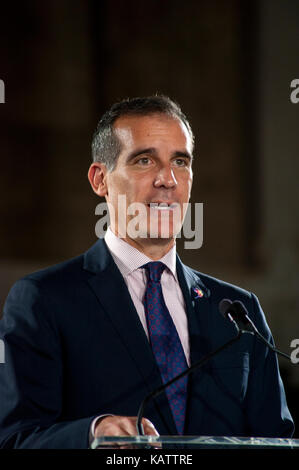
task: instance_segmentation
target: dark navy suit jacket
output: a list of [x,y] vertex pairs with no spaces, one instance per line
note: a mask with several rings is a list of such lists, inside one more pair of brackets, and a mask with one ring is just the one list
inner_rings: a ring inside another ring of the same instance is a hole
[[[161,384],[161,378],[146,336],[125,283],[103,240],[99,241],[85,254],[61,264],[27,276],[16,283],[9,292],[0,326],[0,336],[5,342],[5,364],[0,364],[0,446],[6,448],[87,448],[89,444],[89,428],[94,417],[106,413],[135,416],[143,397]],[[293,422],[289,413],[275,355],[250,334],[244,334],[239,341],[213,359],[204,367],[190,374],[185,435],[279,436],[284,437],[293,435]],[[222,298],[239,299],[246,305],[255,324],[262,334],[272,341],[272,337],[257,299],[254,295],[241,289],[185,267],[177,257],[177,273],[186,304],[190,340],[191,362],[195,362],[232,338],[236,333],[233,325],[218,313],[218,303]],[[177,431],[164,393],[146,407],[145,414],[154,424],[161,435],[173,435]],[[194,298],[194,287],[202,289],[203,297]]]

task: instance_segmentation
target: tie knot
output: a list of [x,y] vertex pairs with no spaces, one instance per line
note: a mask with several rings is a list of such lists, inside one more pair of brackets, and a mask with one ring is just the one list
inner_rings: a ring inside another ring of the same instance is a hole
[[166,265],[161,262],[150,262],[142,266],[142,268],[146,269],[149,279],[154,282],[160,282],[161,276],[163,272],[166,267]]

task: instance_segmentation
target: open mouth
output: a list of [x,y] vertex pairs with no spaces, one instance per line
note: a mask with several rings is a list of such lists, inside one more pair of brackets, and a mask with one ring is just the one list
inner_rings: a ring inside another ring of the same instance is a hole
[[151,209],[163,211],[170,210],[174,210],[178,205],[178,203],[172,203],[160,202],[162,203],[155,202],[152,202],[147,204],[147,206]]

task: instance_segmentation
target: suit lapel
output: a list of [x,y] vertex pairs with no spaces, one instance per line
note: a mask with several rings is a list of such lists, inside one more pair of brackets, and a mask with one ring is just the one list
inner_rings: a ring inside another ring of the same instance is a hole
[[[160,374],[147,338],[126,285],[122,276],[114,262],[104,241],[100,240],[85,254],[84,269],[93,273],[93,276],[87,280],[94,294],[97,298],[103,309],[109,317],[119,338],[124,344],[132,360],[135,364],[144,381],[146,387],[149,392],[159,387],[162,383]],[[156,399],[157,405],[157,410],[164,425],[168,430],[169,434],[176,434],[176,429],[167,400],[165,393]],[[159,412],[163,407],[163,413]]]
[[[178,279],[181,287],[185,302],[188,322],[190,349],[190,361],[191,365],[198,361],[211,350],[210,342],[211,316],[210,291],[204,284],[199,276],[194,273],[190,268],[182,264],[178,256],[177,258],[177,269]],[[198,429],[200,429],[200,423],[203,417],[204,408],[200,397],[205,396],[205,386],[202,381],[203,374],[203,370],[199,368],[189,375],[189,385],[185,434],[194,435],[198,434]]]
[[210,348],[208,340],[210,327],[210,292],[199,276],[194,273],[192,269],[182,264],[181,261],[177,255],[177,270],[178,278],[185,302],[188,320],[188,324],[190,347],[190,360],[191,364],[197,361],[208,352]]

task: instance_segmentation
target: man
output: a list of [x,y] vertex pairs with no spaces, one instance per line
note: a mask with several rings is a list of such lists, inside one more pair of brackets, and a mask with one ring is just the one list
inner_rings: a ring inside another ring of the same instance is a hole
[[[223,298],[242,301],[260,332],[272,342],[272,337],[257,299],[253,294],[203,274],[183,265],[176,253],[175,238],[182,225],[192,186],[193,135],[187,120],[180,108],[167,97],[155,96],[128,100],[115,104],[101,119],[93,140],[93,162],[87,175],[96,194],[106,199],[110,211],[111,223],[106,235],[82,256],[26,277],[15,284],[8,296],[0,329],[6,350],[6,363],[0,366],[0,442],[2,447],[37,448],[87,448],[92,438],[102,435],[136,435],[136,415],[141,401],[148,393],[236,335],[233,325],[218,313],[218,303]],[[226,435],[287,437],[293,434],[293,422],[288,409],[275,355],[251,335],[243,335],[240,340],[189,376],[168,389],[147,405],[143,422],[145,434]],[[136,203],[141,215],[137,229],[134,222]],[[125,205],[120,210],[119,199],[125,195]]]

